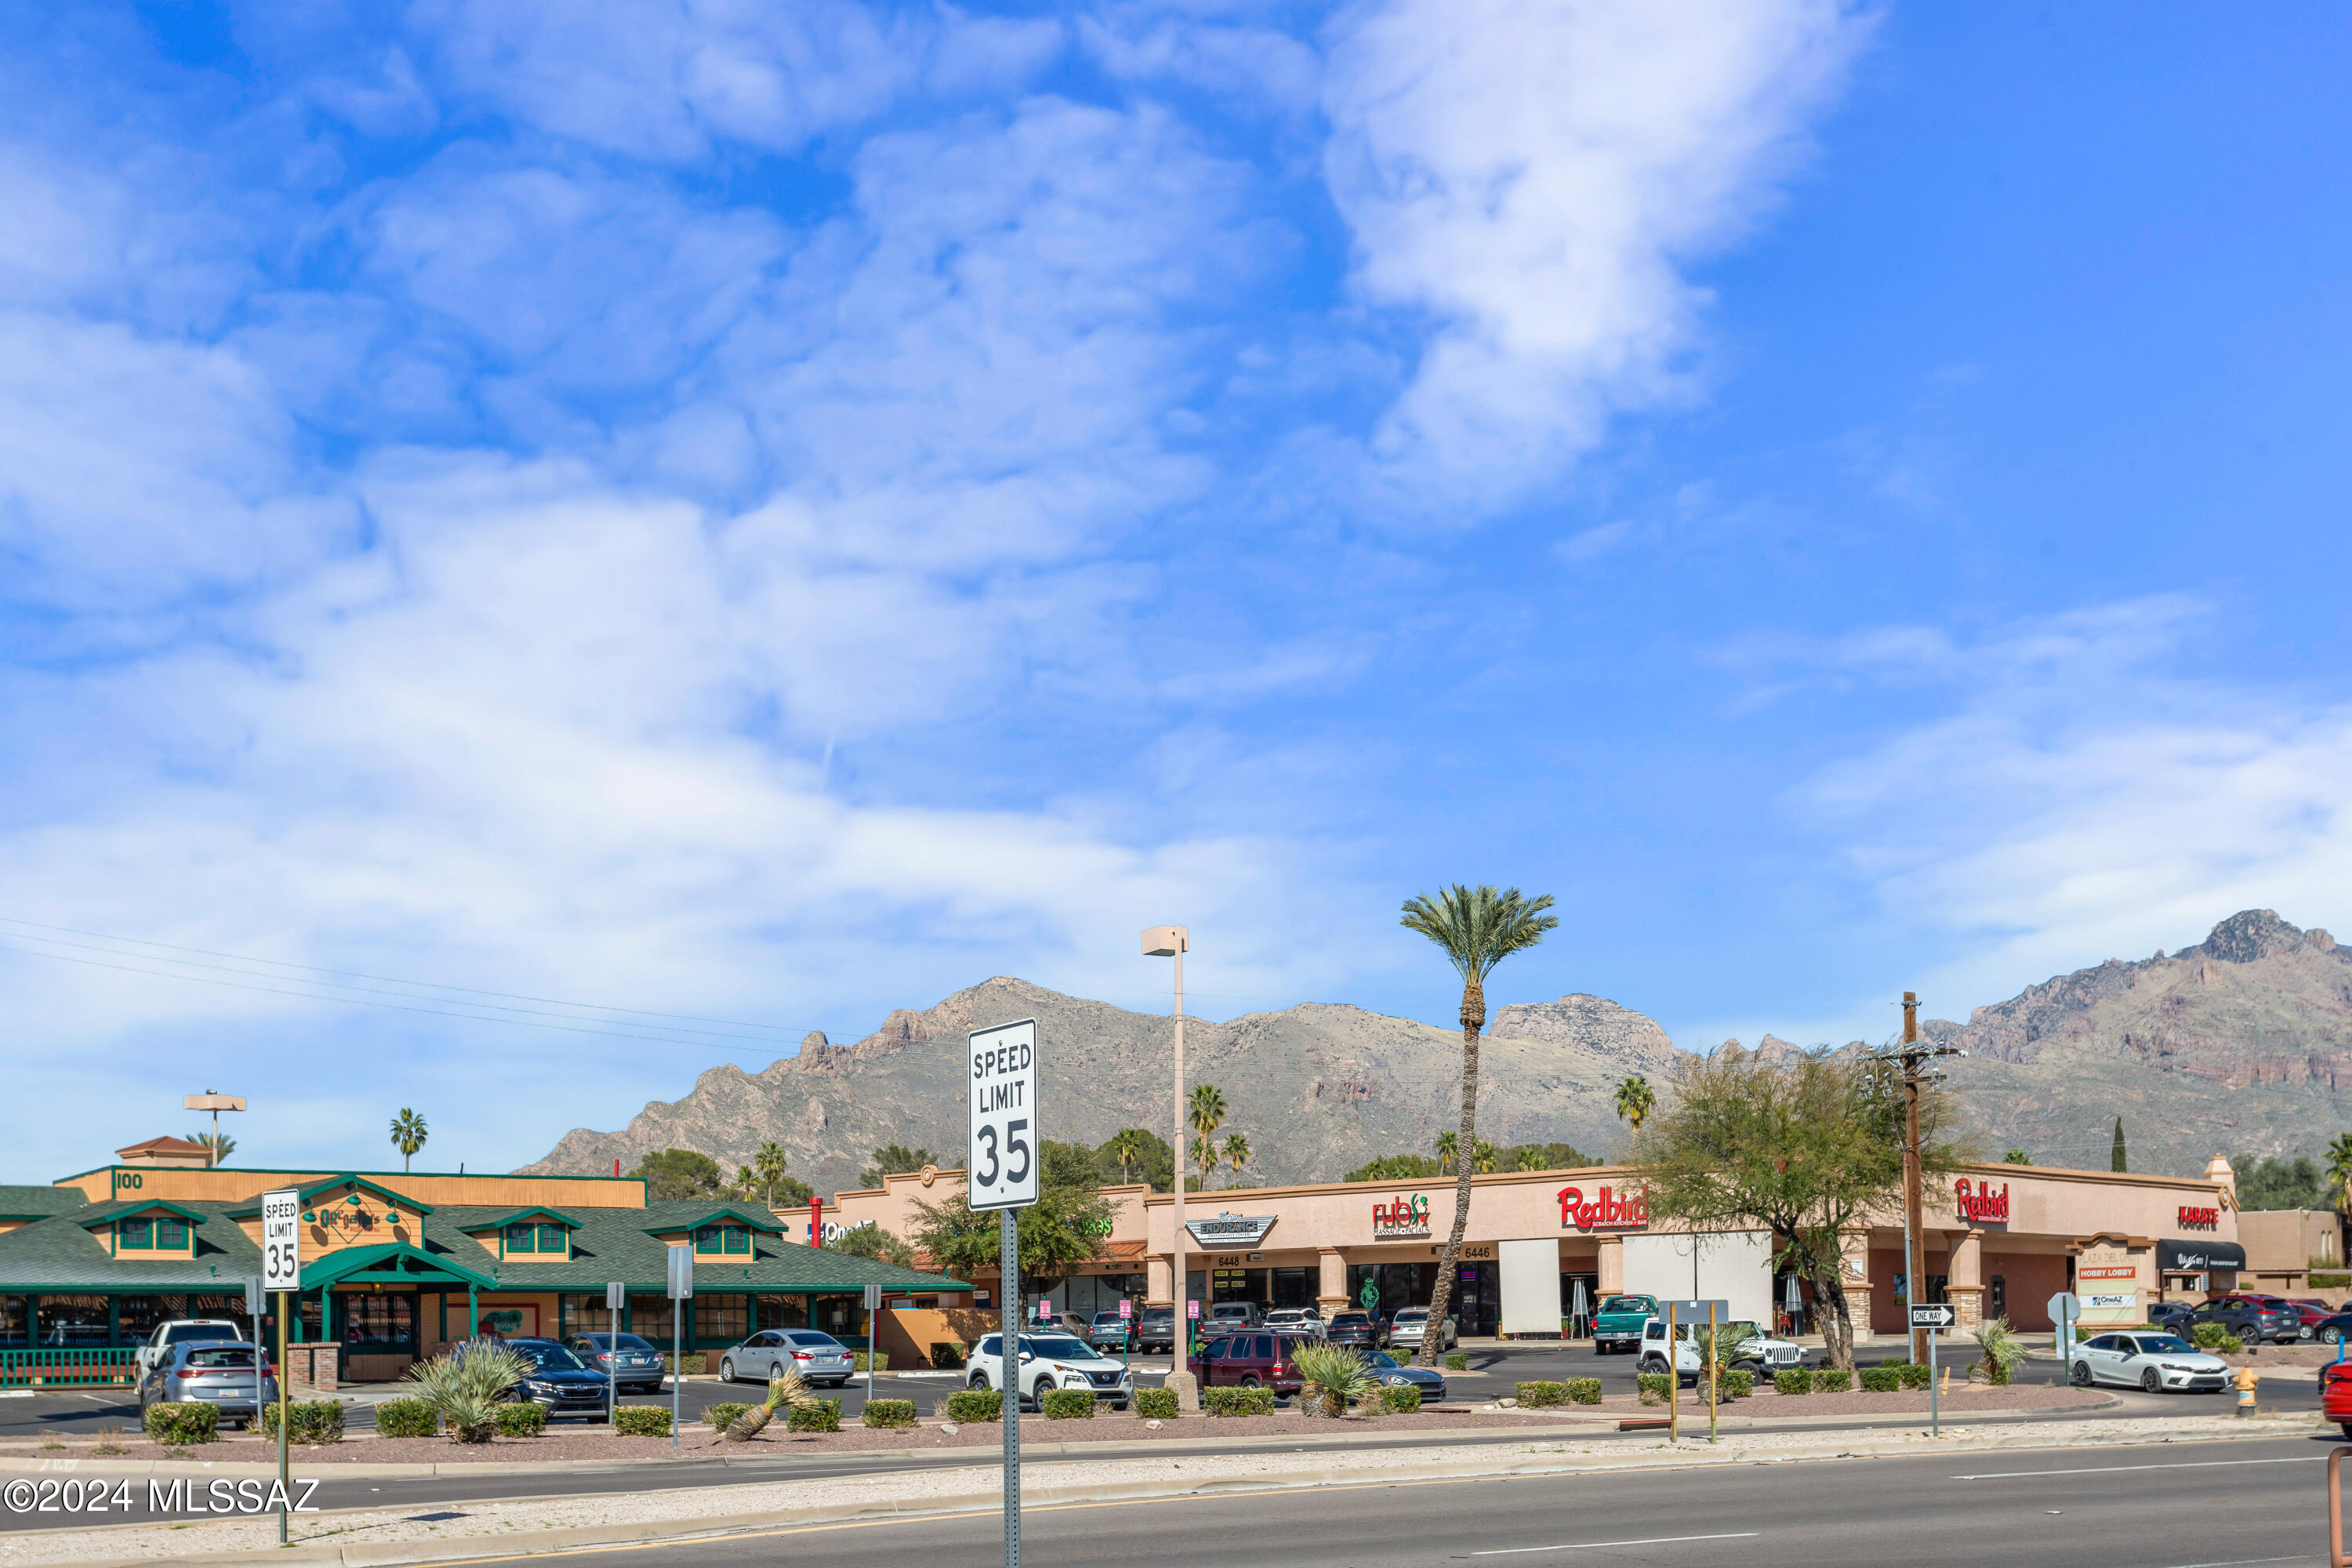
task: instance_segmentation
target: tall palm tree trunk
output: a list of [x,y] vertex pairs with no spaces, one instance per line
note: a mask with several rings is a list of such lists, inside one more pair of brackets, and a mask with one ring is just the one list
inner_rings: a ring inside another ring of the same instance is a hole
[[1462,1078],[1463,1100],[1455,1162],[1457,1190],[1452,1227],[1443,1253],[1429,1308],[1429,1318],[1414,1363],[1434,1369],[1442,1353],[1443,1328],[1450,1305],[1458,1258],[1464,1241],[1470,1207],[1475,1161],[1479,1040],[1486,1015],[1482,983],[1474,975],[1465,978],[1460,1013],[1464,1056]]

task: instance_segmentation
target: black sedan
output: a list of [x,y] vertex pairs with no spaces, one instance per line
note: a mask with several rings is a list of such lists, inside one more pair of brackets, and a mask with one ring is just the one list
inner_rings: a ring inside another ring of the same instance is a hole
[[662,1390],[665,1372],[664,1355],[653,1343],[635,1334],[600,1331],[574,1335],[565,1345],[594,1372],[615,1373],[619,1387],[625,1392],[659,1394]]
[[1393,1387],[1413,1386],[1418,1388],[1424,1405],[1443,1400],[1447,1396],[1447,1387],[1443,1374],[1435,1370],[1401,1363],[1384,1352],[1359,1348],[1360,1358],[1364,1360],[1375,1384]]
[[538,1403],[551,1417],[579,1416],[610,1420],[608,1375],[589,1368],[571,1351],[554,1340],[517,1338],[505,1343],[530,1366],[523,1380],[507,1392],[508,1401]]
[[1383,1348],[1388,1342],[1387,1326],[1375,1313],[1360,1310],[1343,1310],[1335,1314],[1327,1327],[1326,1342],[1331,1344],[1372,1349]]
[[2320,1320],[2314,1329],[2315,1338],[2325,1344],[2338,1344],[2352,1337],[2352,1310],[2333,1314]]

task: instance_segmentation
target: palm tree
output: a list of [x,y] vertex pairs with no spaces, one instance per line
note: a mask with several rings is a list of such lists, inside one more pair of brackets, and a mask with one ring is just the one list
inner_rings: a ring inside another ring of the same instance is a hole
[[1654,1107],[1655,1097],[1644,1076],[1636,1074],[1621,1080],[1614,1098],[1614,1109],[1620,1118],[1630,1122],[1637,1152],[1639,1131],[1643,1121]]
[[763,1191],[763,1203],[772,1209],[773,1188],[784,1176],[788,1164],[787,1154],[779,1143],[772,1140],[762,1143],[755,1152],[749,1169]]
[[1492,1173],[1496,1167],[1496,1152],[1494,1145],[1482,1140],[1475,1142],[1472,1166],[1475,1173]]
[[425,1146],[430,1134],[425,1119],[410,1109],[404,1108],[390,1122],[390,1141],[404,1156],[404,1173],[408,1172],[414,1155]]
[[1543,1153],[1533,1145],[1525,1145],[1518,1150],[1516,1162],[1516,1169],[1520,1172],[1534,1172],[1543,1169]]
[[236,1140],[229,1135],[199,1131],[191,1135],[187,1141],[209,1150],[209,1167],[216,1167],[225,1163],[236,1146]]
[[[2352,1132],[2340,1134],[2326,1147],[2327,1173],[2335,1205],[2339,1215],[2339,1231],[2344,1227],[2343,1216],[2352,1210]],[[2339,1251],[2352,1251],[2352,1248],[2339,1247]]]
[[1423,1365],[1434,1367],[1444,1336],[1437,1330],[1445,1320],[1471,1204],[1471,1169],[1476,1151],[1475,1120],[1479,1037],[1487,1017],[1483,982],[1504,958],[1534,946],[1559,922],[1546,912],[1554,903],[1549,895],[1528,900],[1516,889],[1499,891],[1491,886],[1470,888],[1458,883],[1432,898],[1418,895],[1403,904],[1401,923],[1436,943],[1459,973],[1464,984],[1458,1013],[1463,1042],[1462,1115],[1454,1148],[1470,1150],[1471,1160],[1455,1160],[1457,1190],[1451,1232],[1440,1261],[1429,1311],[1433,1331],[1425,1333],[1416,1359]]
[[1200,1165],[1203,1187],[1218,1161],[1211,1140],[1224,1122],[1227,1113],[1226,1103],[1220,1090],[1213,1085],[1202,1083],[1195,1086],[1190,1096],[1188,1119],[1196,1134],[1192,1152],[1193,1161]]
[[1435,1144],[1439,1164],[1440,1173],[1451,1173],[1454,1170],[1457,1149],[1458,1133],[1454,1131],[1449,1130],[1438,1134]]
[[1142,1152],[1137,1129],[1129,1128],[1118,1131],[1105,1146],[1119,1166],[1122,1183],[1128,1179],[1130,1166],[1140,1162]]
[[1237,1180],[1251,1153],[1250,1147],[1244,1134],[1236,1131],[1225,1140],[1223,1149],[1223,1158],[1231,1167]]

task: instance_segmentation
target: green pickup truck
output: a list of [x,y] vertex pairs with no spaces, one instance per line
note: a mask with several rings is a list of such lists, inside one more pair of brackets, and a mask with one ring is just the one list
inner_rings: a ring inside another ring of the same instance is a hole
[[1656,1298],[1646,1295],[1618,1295],[1603,1299],[1594,1321],[1594,1338],[1596,1353],[1608,1353],[1612,1351],[1637,1351],[1641,1346],[1644,1324],[1661,1310]]

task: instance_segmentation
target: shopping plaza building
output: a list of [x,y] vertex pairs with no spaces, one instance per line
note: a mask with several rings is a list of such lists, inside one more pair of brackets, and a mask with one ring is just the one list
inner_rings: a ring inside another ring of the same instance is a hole
[[[2082,1299],[2084,1322],[2141,1322],[2155,1300],[2240,1289],[2294,1289],[2305,1278],[2305,1239],[2285,1243],[2296,1255],[2249,1261],[2242,1243],[2231,1168],[2217,1156],[2200,1177],[2180,1178],[2000,1164],[1963,1166],[1930,1188],[1926,1207],[1924,1301],[1954,1303],[1963,1325],[1999,1316],[2025,1330],[2049,1329],[2048,1300],[2063,1290]],[[1774,1271],[1767,1237],[1743,1230],[1697,1235],[1651,1215],[1636,1173],[1621,1166],[1477,1175],[1453,1300],[1465,1335],[1558,1336],[1577,1305],[1621,1291],[1727,1300],[1738,1315],[1809,1331],[1815,1309],[1811,1288]],[[1455,1182],[1442,1178],[1423,1184],[1330,1184],[1189,1194],[1185,1205],[1187,1296],[1203,1303],[1246,1300],[1270,1308],[1426,1305],[1454,1212]],[[1114,1215],[1099,1258],[1053,1291],[1054,1304],[1079,1313],[1173,1300],[1173,1204],[1171,1195],[1123,1185],[1106,1189]],[[1853,1226],[1844,1237],[1844,1288],[1855,1323],[1878,1333],[1901,1332],[1907,1293],[1900,1211]],[[882,1189],[842,1194],[824,1213],[830,1227],[872,1223],[908,1235],[918,1199],[935,1201],[960,1184],[960,1173],[934,1171],[888,1178]],[[982,1276],[982,1300],[996,1281]]]
[[[906,1303],[952,1304],[971,1295],[968,1284],[809,1246],[789,1236],[787,1219],[757,1205],[649,1201],[638,1178],[205,1169],[201,1147],[159,1139],[119,1152],[117,1162],[41,1186],[0,1186],[0,1381],[115,1381],[131,1346],[172,1317],[221,1318],[254,1329],[246,1312],[245,1279],[260,1274],[261,1194],[289,1188],[299,1194],[303,1285],[288,1321],[294,1380],[321,1385],[392,1380],[446,1344],[488,1331],[515,1338],[608,1329],[607,1284],[625,1287],[619,1328],[686,1351],[723,1348],[764,1327],[817,1327],[859,1347],[878,1331],[886,1347],[910,1357],[917,1347],[891,1342],[889,1313],[871,1321],[864,1305],[869,1282]],[[665,1294],[668,1247],[693,1248],[695,1294],[681,1303]]]

